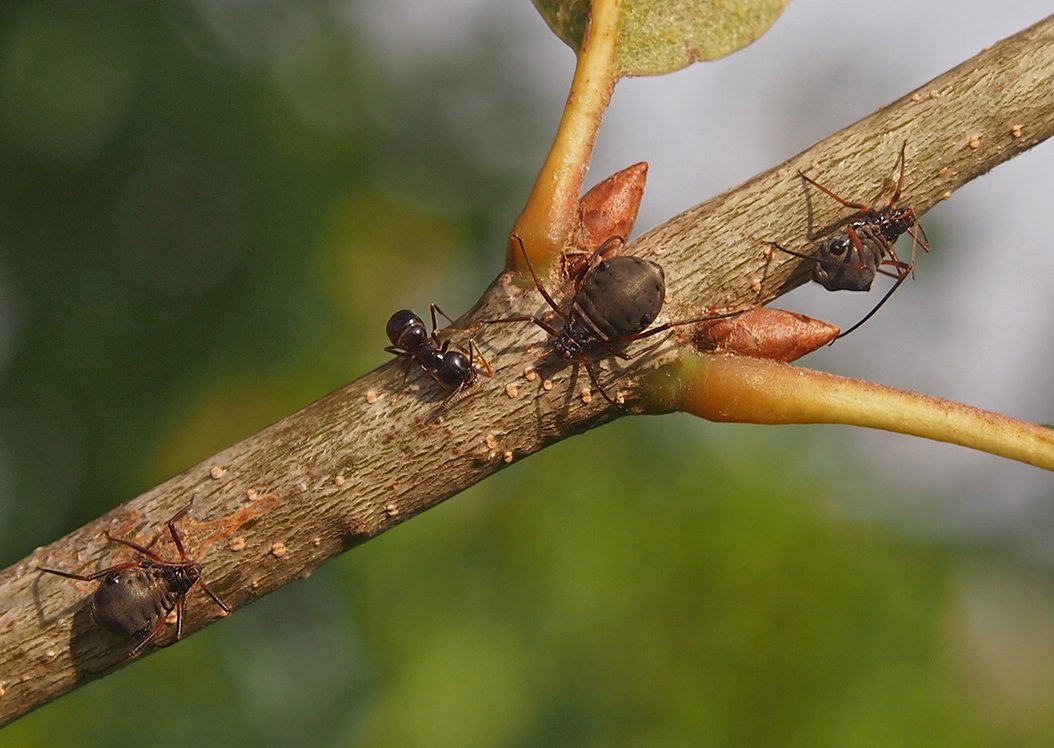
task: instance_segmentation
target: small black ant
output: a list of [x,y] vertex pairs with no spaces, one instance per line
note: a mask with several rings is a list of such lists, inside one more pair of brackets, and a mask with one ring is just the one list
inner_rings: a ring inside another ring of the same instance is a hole
[[440,344],[436,334],[437,324],[437,312],[452,323],[450,317],[434,303],[430,305],[432,333],[427,332],[423,320],[413,311],[405,309],[395,312],[388,321],[386,331],[392,345],[385,348],[387,352],[406,359],[407,364],[403,379],[403,387],[410,367],[413,362],[448,393],[443,403],[448,402],[463,390],[473,387],[477,380],[477,369],[474,365],[477,361],[482,367],[482,373],[489,377],[493,374],[490,365],[476,347],[474,341],[470,340],[468,349],[450,349],[450,340],[445,340]]
[[134,658],[161,632],[166,618],[174,608],[176,612],[176,640],[182,639],[182,625],[186,598],[195,585],[199,585],[227,615],[231,609],[214,594],[203,579],[201,565],[189,558],[175,524],[189,511],[187,506],[168,521],[167,526],[180,556],[179,561],[166,561],[144,546],[106,534],[109,541],[132,548],[138,554],[136,560],[121,563],[88,575],[83,575],[50,568],[40,568],[45,572],[82,581],[102,580],[92,597],[91,614],[97,625],[114,633],[137,640],[137,644],[128,652],[127,658]]
[[615,244],[625,244],[623,237],[613,236],[601,244],[575,276],[573,293],[566,307],[561,308],[543,286],[521,238],[514,234],[536,287],[549,307],[565,321],[559,330],[537,315],[520,316],[484,321],[490,323],[527,321],[536,324],[553,338],[551,348],[561,358],[584,366],[593,384],[608,402],[617,404],[600,383],[594,365],[593,355],[599,350],[610,356],[631,360],[654,349],[661,342],[629,355],[623,349],[631,342],[655,335],[674,327],[736,315],[739,311],[667,323],[648,329],[663,307],[666,290],[664,269],[655,262],[632,256],[605,257]]
[[[864,204],[846,200],[799,170],[799,175],[818,189],[844,206],[861,214],[839,230],[820,240],[815,255],[804,254],[783,247],[777,243],[771,242],[778,250],[813,261],[812,279],[829,290],[869,291],[876,275],[880,273],[897,280],[873,309],[854,325],[837,336],[841,338],[858,328],[874,315],[914,270],[916,244],[928,253],[930,248],[923,229],[913,208],[897,205],[903,187],[906,141],[902,146],[899,158],[899,176],[894,193],[884,207],[875,210]],[[894,244],[906,232],[913,238],[911,262],[904,262],[896,254]]]

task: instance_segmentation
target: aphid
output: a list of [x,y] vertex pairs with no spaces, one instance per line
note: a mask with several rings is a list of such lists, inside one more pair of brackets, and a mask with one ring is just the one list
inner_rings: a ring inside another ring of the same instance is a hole
[[[770,243],[782,251],[814,262],[812,279],[830,291],[848,290],[855,291],[869,291],[876,275],[880,273],[897,280],[873,309],[854,325],[837,336],[843,337],[856,329],[873,316],[914,270],[916,244],[928,252],[929,246],[915,212],[911,207],[897,205],[903,186],[906,142],[901,149],[899,159],[899,176],[894,193],[884,207],[875,209],[863,204],[846,200],[800,171],[800,176],[821,191],[846,207],[861,213],[835,232],[821,239],[814,255],[804,254],[785,248],[774,242]],[[913,238],[911,262],[904,262],[896,254],[894,244],[906,232]]]
[[166,523],[180,556],[179,560],[168,562],[144,546],[106,534],[109,541],[132,548],[138,554],[136,560],[121,563],[88,575],[83,575],[56,569],[42,568],[44,572],[82,581],[102,580],[92,597],[92,616],[97,625],[110,631],[136,640],[137,644],[127,653],[129,658],[137,656],[162,630],[166,617],[174,608],[176,612],[176,640],[182,639],[182,624],[186,598],[195,585],[199,585],[225,613],[230,613],[230,608],[214,594],[203,579],[201,565],[188,557],[175,523],[187,513],[189,507],[180,511]]
[[485,376],[492,376],[493,372],[489,364],[470,339],[468,349],[451,349],[449,339],[440,343],[436,335],[437,323],[437,312],[451,322],[450,318],[435,304],[430,305],[432,329],[428,334],[423,320],[413,311],[404,309],[393,314],[387,324],[387,335],[392,344],[384,350],[407,360],[407,366],[403,380],[404,385],[410,364],[414,363],[448,393],[444,401],[448,401],[467,388],[471,388],[477,382],[477,368],[473,365],[478,361]]
[[630,360],[651,350],[655,345],[629,355],[623,350],[629,343],[661,333],[673,327],[730,316],[736,312],[667,323],[648,329],[662,309],[666,290],[664,270],[657,263],[633,256],[604,257],[615,243],[624,244],[622,237],[612,237],[602,244],[574,278],[574,293],[565,308],[561,308],[543,286],[520,237],[514,234],[536,286],[549,307],[565,321],[561,329],[557,329],[538,316],[521,316],[485,321],[490,322],[507,322],[530,321],[545,330],[552,338],[551,349],[561,358],[584,366],[593,384],[610,403],[616,402],[599,382],[594,365],[594,359],[599,351],[603,356],[616,356],[624,360]]

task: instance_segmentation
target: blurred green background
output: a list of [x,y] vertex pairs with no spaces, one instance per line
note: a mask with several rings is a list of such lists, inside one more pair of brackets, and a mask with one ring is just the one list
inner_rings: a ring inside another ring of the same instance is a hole
[[[687,418],[627,419],[534,456],[181,644],[61,698],[3,730],[2,746],[107,745],[747,746],[1038,745],[1054,739],[1054,600],[1050,576],[997,547],[938,539],[923,522],[862,511],[882,489],[813,430],[718,427]],[[543,99],[517,68],[525,63],[515,42],[531,12],[480,20],[456,55],[417,64],[377,45],[349,7],[338,3],[138,3],[0,3],[0,550],[4,566],[212,453],[311,402],[386,360],[383,322],[399,306],[423,310],[431,300],[458,314],[500,269],[504,237],[529,189],[563,102]]]

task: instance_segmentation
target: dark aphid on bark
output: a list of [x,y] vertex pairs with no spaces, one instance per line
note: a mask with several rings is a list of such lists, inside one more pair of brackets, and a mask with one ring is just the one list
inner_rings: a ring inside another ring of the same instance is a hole
[[[800,176],[825,194],[860,214],[836,231],[820,239],[813,254],[799,253],[772,242],[776,249],[814,262],[812,279],[830,291],[848,290],[855,291],[869,291],[877,274],[882,274],[895,279],[894,284],[874,307],[860,321],[837,336],[843,337],[858,328],[874,315],[878,310],[914,271],[916,245],[929,252],[929,243],[912,207],[898,205],[904,179],[905,143],[901,149],[899,159],[899,175],[894,193],[884,207],[875,210],[864,204],[846,200],[800,171]],[[912,253],[910,262],[903,262],[895,252],[894,245],[898,238],[906,233],[912,237]]]
[[566,306],[562,309],[543,286],[520,237],[514,234],[536,286],[546,303],[565,322],[559,330],[539,316],[521,316],[484,321],[489,323],[529,321],[542,328],[552,337],[551,351],[564,360],[583,365],[596,389],[611,403],[616,402],[599,382],[594,364],[596,359],[613,355],[627,361],[652,350],[655,346],[630,354],[623,349],[632,342],[655,335],[675,327],[733,315],[720,314],[672,322],[649,328],[662,309],[666,291],[664,270],[657,263],[637,257],[618,255],[607,257],[614,246],[624,244],[622,237],[612,237],[601,245],[574,278],[574,291]]
[[166,617],[174,608],[176,612],[176,640],[182,639],[182,622],[186,599],[192,589],[198,584],[226,615],[231,609],[214,594],[203,579],[201,565],[188,556],[175,524],[187,513],[189,507],[179,512],[168,521],[167,526],[180,557],[177,561],[167,561],[142,545],[106,534],[109,541],[134,549],[138,558],[86,575],[45,567],[41,571],[81,581],[99,581],[99,585],[92,597],[91,612],[96,624],[109,631],[135,640],[136,644],[128,653],[129,658],[137,656],[162,630]]
[[[489,364],[476,347],[474,342],[470,340],[468,349],[451,348],[449,339],[440,343],[436,335],[437,323],[437,312],[448,320],[453,321],[435,304],[430,304],[432,329],[429,334],[423,321],[414,311],[403,309],[393,314],[387,324],[387,335],[392,344],[384,350],[406,359],[403,386],[411,364],[415,364],[447,393],[446,403],[465,390],[475,386],[478,371],[489,377],[493,373]],[[477,362],[481,368],[477,370]]]

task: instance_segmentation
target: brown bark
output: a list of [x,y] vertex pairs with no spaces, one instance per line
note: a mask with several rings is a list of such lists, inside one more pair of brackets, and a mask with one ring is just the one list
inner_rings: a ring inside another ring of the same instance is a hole
[[[92,585],[39,573],[42,565],[85,573],[128,559],[127,553],[106,541],[104,531],[149,542],[175,512],[192,502],[191,516],[180,525],[213,590],[234,610],[311,571],[334,556],[423,511],[510,463],[561,439],[624,414],[597,396],[587,403],[578,392],[589,383],[583,372],[538,362],[541,377],[526,379],[522,372],[544,352],[545,334],[527,324],[489,325],[472,331],[496,371],[470,394],[444,409],[433,382],[413,371],[406,389],[398,395],[403,370],[392,361],[336,392],[176,476],[0,572],[0,724],[13,719],[80,684],[125,665],[129,643],[96,628],[86,611]],[[1054,16],[992,47],[909,95],[744,184],[683,213],[641,238],[627,250],[662,262],[669,286],[668,319],[698,316],[709,306],[747,306],[769,301],[806,280],[809,266],[798,257],[764,254],[767,240],[801,249],[808,234],[845,217],[845,209],[807,189],[796,173],[799,167],[845,196],[865,202],[889,193],[882,185],[893,173],[901,143],[907,142],[907,169],[902,202],[922,214],[961,185],[1054,133]],[[542,307],[536,290],[504,275],[491,285],[466,321],[536,312]],[[663,357],[642,357],[615,375],[616,363],[605,361],[604,382],[631,389],[634,373],[661,363]],[[184,631],[192,634],[216,615],[216,606],[196,590],[190,597]]]

